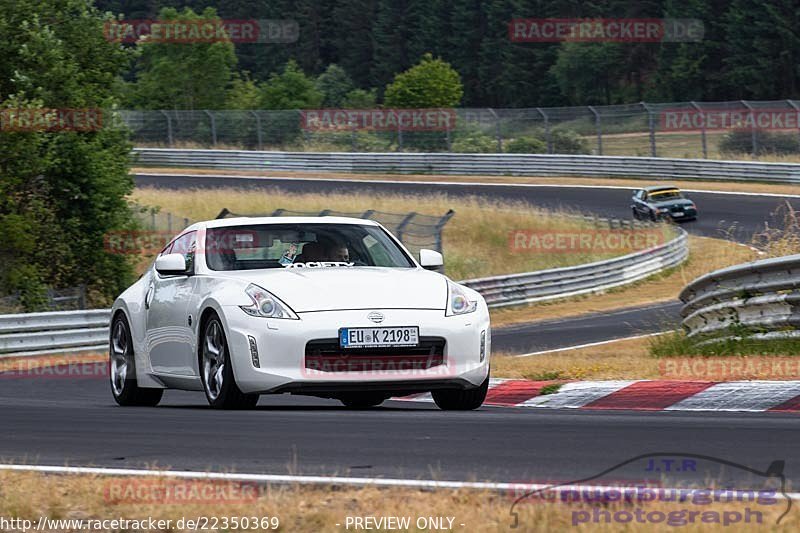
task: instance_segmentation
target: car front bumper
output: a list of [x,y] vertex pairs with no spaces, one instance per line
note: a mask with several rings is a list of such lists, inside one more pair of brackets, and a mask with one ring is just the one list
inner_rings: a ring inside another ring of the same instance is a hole
[[[272,319],[249,316],[236,306],[226,306],[223,313],[236,383],[244,393],[280,393],[285,392],[334,397],[339,393],[362,391],[381,391],[393,396],[445,388],[469,389],[479,386],[488,376],[491,347],[491,337],[488,312],[485,305],[466,315],[446,317],[443,310],[408,310],[384,309],[329,311],[300,313],[300,320]],[[440,364],[427,368],[418,368],[405,364],[409,358],[404,355],[382,352],[369,368],[332,365],[322,370],[317,366],[308,367],[306,360],[306,344],[311,341],[338,339],[339,327],[376,327],[366,316],[372,311],[379,311],[387,317],[379,326],[419,326],[420,339],[435,338],[445,340]],[[251,351],[251,337],[255,342],[258,358],[258,366],[254,363]],[[481,359],[481,335],[485,335],[483,355]]]

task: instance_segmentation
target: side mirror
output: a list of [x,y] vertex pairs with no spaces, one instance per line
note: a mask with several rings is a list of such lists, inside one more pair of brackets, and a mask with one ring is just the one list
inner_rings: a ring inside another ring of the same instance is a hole
[[441,253],[428,249],[421,249],[419,252],[419,261],[421,266],[426,269],[433,270],[443,266],[443,257]]
[[187,275],[187,267],[185,258],[183,254],[174,253],[158,257],[155,262],[155,268],[158,273],[165,276]]

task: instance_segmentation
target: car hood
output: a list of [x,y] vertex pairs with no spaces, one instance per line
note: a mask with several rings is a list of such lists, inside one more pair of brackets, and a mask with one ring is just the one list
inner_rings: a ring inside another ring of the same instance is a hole
[[235,278],[259,285],[274,294],[298,313],[313,311],[386,308],[403,309],[445,309],[447,296],[446,278],[438,273],[415,268],[341,267],[282,269],[237,272]]

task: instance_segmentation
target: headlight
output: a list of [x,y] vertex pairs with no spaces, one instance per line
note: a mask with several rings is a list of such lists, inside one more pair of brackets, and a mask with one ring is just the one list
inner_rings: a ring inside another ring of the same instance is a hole
[[460,286],[448,281],[448,298],[446,310],[446,316],[462,315],[474,312],[477,308],[477,301],[470,301],[465,291]]
[[286,319],[299,320],[299,317],[283,302],[271,293],[260,287],[254,284],[250,284],[245,290],[246,294],[252,299],[253,304],[249,306],[240,306],[243,311],[252,316],[280,319]]

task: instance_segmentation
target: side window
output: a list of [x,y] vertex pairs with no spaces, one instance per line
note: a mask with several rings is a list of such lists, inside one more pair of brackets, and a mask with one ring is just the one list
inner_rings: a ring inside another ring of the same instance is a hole
[[192,272],[194,271],[194,266],[196,247],[196,231],[192,231],[181,236],[175,240],[168,253],[179,253],[184,255],[187,267],[187,271]]
[[636,194],[636,198],[639,200],[644,200],[645,193],[643,190],[639,190]]

